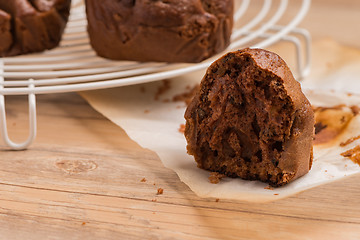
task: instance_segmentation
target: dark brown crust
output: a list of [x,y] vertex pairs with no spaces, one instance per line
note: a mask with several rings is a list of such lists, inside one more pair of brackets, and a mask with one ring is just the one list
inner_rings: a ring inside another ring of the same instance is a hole
[[273,186],[281,186],[307,173],[311,167],[312,159],[312,143],[314,131],[314,115],[310,104],[302,92],[300,85],[293,77],[286,63],[276,54],[260,49],[246,49],[229,53],[213,63],[208,69],[200,85],[200,90],[188,107],[185,114],[186,123],[185,134],[188,144],[188,153],[194,156],[200,168],[219,172],[231,177],[240,177],[245,179],[266,181]]
[[57,46],[61,40],[62,34],[68,19],[71,2],[71,0],[0,0],[0,56],[4,57],[43,51],[47,49],[51,49]]
[[88,21],[88,29],[91,45],[98,55],[107,58],[118,60],[153,61],[172,62],[199,62],[225,49],[229,44],[233,21],[233,0],[139,0],[135,1],[129,0],[121,1],[105,0],[101,1],[95,0],[86,0],[86,9]]
[[10,47],[13,40],[12,38],[11,31],[11,18],[9,14],[5,12],[0,9],[0,53],[7,51]]

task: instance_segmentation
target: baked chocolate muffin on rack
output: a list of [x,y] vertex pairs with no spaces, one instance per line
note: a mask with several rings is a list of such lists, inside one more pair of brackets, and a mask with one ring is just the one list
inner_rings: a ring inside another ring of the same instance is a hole
[[275,53],[259,49],[246,49],[229,53],[213,63],[208,69],[201,83],[199,91],[187,108],[185,115],[186,122],[185,135],[188,143],[187,147],[188,153],[194,156],[199,168],[221,173],[231,177],[238,177],[250,180],[259,180],[268,183],[273,186],[281,186],[302,176],[308,172],[312,164],[312,144],[314,133],[314,115],[310,104],[302,92],[300,85],[294,78],[285,62]]
[[229,45],[233,22],[233,0],[124,0],[120,1],[108,0],[86,0],[86,8],[88,23],[88,29],[91,45],[98,55],[106,58],[118,60],[152,61],[171,62],[199,62],[212,56],[222,51]]
[[38,52],[56,47],[60,41],[69,16],[71,0],[0,0],[0,57],[11,56],[29,53]]

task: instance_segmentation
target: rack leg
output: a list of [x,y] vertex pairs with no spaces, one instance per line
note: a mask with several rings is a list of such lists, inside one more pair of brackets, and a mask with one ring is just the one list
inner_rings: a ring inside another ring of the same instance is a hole
[[[7,146],[14,150],[21,150],[25,149],[32,143],[36,136],[37,127],[36,118],[36,101],[35,94],[31,93],[28,95],[29,109],[29,135],[26,141],[21,143],[16,143],[11,140],[8,135],[7,126],[6,114],[5,107],[5,96],[1,94],[0,95],[0,133],[2,137],[3,140]],[[33,88],[34,87],[32,78],[29,81],[29,88]],[[0,84],[0,88],[4,88],[1,86]]]

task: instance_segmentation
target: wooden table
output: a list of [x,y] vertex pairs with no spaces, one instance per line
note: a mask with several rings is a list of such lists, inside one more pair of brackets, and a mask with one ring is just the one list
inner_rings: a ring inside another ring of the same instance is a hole
[[[360,239],[360,175],[352,177],[307,191],[290,198],[267,204],[256,204],[234,201],[199,198],[184,184],[178,178],[174,172],[164,167],[156,154],[140,147],[128,138],[124,131],[106,119],[94,110],[76,93],[38,95],[38,135],[34,144],[26,151],[8,151],[1,144],[0,161],[0,239],[302,239]],[[27,106],[25,97],[8,97],[7,102],[7,110],[10,136],[15,140],[20,141],[27,135]],[[319,17],[318,12],[324,13],[321,4],[332,3],[330,12],[342,12],[346,19],[350,18],[347,13],[357,16],[354,10],[360,4],[341,5],[339,1],[328,1],[320,0],[313,3],[313,8],[304,23],[309,29],[315,28],[311,22]],[[355,41],[355,33],[347,37],[341,34],[337,36],[340,41],[358,46],[359,41]],[[322,31],[313,31],[316,38],[327,33],[322,27]],[[163,194],[157,195],[158,188],[163,188]]]

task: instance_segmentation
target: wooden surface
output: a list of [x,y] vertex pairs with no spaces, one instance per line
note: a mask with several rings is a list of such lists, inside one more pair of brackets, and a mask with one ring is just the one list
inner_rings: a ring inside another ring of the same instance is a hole
[[[197,198],[178,178],[174,172],[163,167],[160,161],[154,153],[140,148],[137,144],[128,139],[122,130],[104,118],[87,105],[76,93],[66,94],[46,95],[38,97],[38,115],[39,131],[35,144],[28,150],[19,152],[3,150],[0,154],[0,239],[92,239],[257,239],[304,239],[308,237],[320,239],[356,239],[360,236],[360,185],[360,175],[338,182],[314,189],[284,200],[266,204],[252,204],[242,202]],[[24,98],[12,97],[7,102],[10,133],[15,139],[26,134],[26,121],[27,111]],[[165,189],[162,195],[157,195],[157,188]],[[147,182],[140,182],[144,177]]]
[[[156,154],[140,147],[128,138],[122,129],[113,124],[95,111],[80,97],[75,93],[38,96],[38,135],[36,141],[28,150],[18,152],[6,150],[1,142],[0,149],[0,239],[302,239],[360,239],[360,175],[352,177],[307,191],[290,198],[267,204],[256,204],[234,201],[198,198],[178,178],[174,172],[163,167]],[[6,101],[10,136],[15,140],[23,140],[27,134],[27,112],[26,97],[10,97]],[[358,41],[352,41],[353,35],[347,37],[340,34],[337,40],[357,46]],[[307,19],[317,19],[316,9],[311,11]],[[328,1],[335,3],[331,11],[335,11],[340,1]],[[325,4],[325,0],[314,1],[314,5]],[[351,13],[356,6],[350,4],[347,10]],[[157,188],[163,188],[163,194],[157,195]],[[321,37],[320,31],[312,34]],[[309,28],[314,27],[306,19]]]

